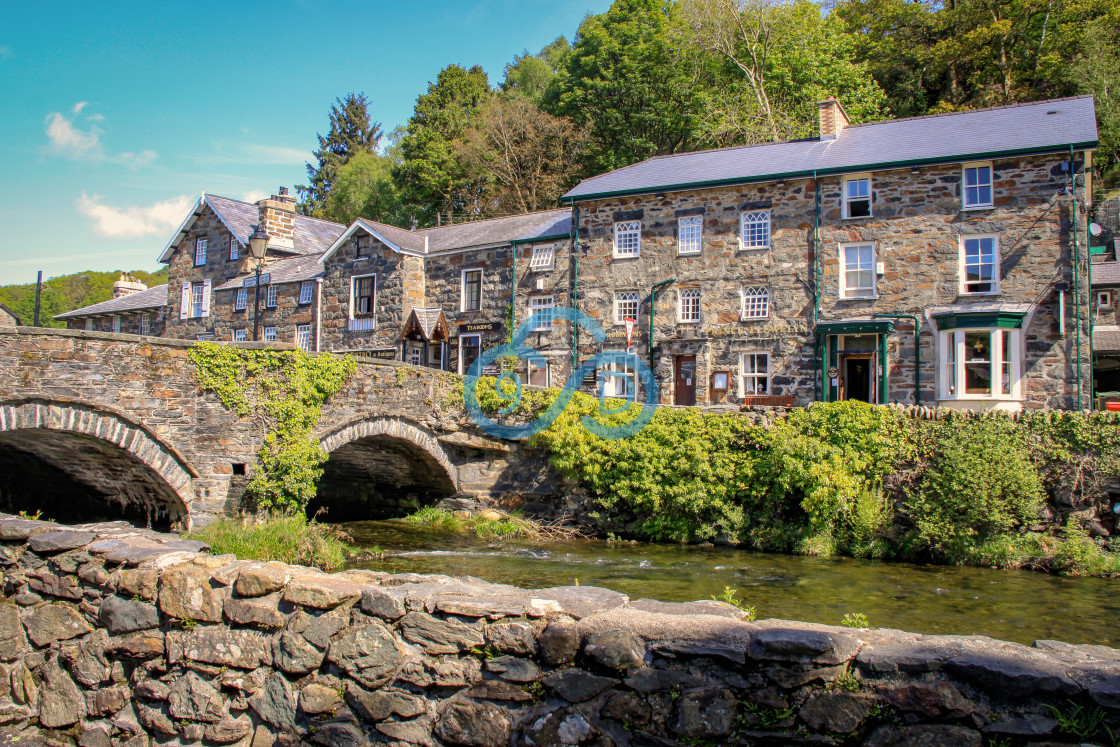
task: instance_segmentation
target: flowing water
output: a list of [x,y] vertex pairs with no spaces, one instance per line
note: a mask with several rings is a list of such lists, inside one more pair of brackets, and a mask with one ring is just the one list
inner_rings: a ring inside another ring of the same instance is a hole
[[543,544],[516,540],[483,540],[472,535],[412,526],[396,520],[343,523],[358,547],[380,547],[386,554],[381,560],[357,561],[354,566],[386,571],[469,575],[496,582],[532,588],[577,584],[607,587],[637,598],[680,602],[711,598],[730,586],[738,590],[738,596],[757,608],[757,616],[837,624],[848,611],[866,614],[872,625],[925,633],[978,634],[1030,644],[1037,639],[1055,639],[1075,643],[1093,643],[1120,647],[1120,581],[1093,578],[1071,579],[1024,571],[1010,571],[767,554],[727,548],[628,543],[587,540]]

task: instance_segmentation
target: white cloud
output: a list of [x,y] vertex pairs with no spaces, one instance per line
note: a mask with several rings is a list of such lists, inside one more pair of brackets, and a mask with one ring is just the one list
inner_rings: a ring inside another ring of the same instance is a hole
[[[72,107],[72,117],[68,118],[60,112],[53,112],[46,117],[46,132],[49,142],[47,152],[74,160],[102,161],[121,164],[133,169],[149,166],[159,155],[153,150],[148,149],[135,153],[128,151],[115,155],[107,154],[100,139],[102,130],[95,124],[90,124],[88,129],[83,130],[74,121],[89,104],[83,100]],[[90,114],[83,118],[89,122],[100,122],[105,118],[98,114]]]
[[177,228],[193,203],[191,198],[185,195],[178,196],[149,206],[138,206],[116,207],[104,204],[99,195],[88,196],[84,191],[77,202],[78,211],[92,220],[94,233],[108,238],[131,239],[141,238],[152,235],[168,234]]
[[252,189],[242,194],[242,201],[254,203],[270,196],[268,192],[256,189]]
[[213,143],[216,153],[209,155],[194,156],[194,160],[199,164],[210,166],[233,164],[272,165],[302,165],[307,162],[313,160],[310,152],[290,147],[255,144],[237,144],[229,146],[221,141]]

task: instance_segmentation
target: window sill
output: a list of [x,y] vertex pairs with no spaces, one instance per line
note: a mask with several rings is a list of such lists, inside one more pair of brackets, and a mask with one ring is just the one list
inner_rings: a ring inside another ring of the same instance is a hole
[[989,210],[993,210],[995,206],[992,204],[986,204],[988,205],[965,206],[962,205],[961,212],[969,212]]
[[838,298],[839,301],[876,301],[880,296],[876,293],[872,295],[860,296],[847,296],[841,293]]
[[861,220],[870,219],[874,217],[873,215],[867,215],[865,216],[843,216],[841,220],[850,221],[856,221]]
[[684,252],[678,251],[676,255],[678,257],[697,257],[702,256],[702,250],[700,251],[694,251]]
[[746,246],[739,242],[737,252],[763,252],[771,250],[771,245],[759,246]]
[[702,323],[701,320],[678,320],[676,324],[685,325],[698,325]]
[[958,291],[958,297],[970,298],[977,297],[982,297],[997,296],[1001,294],[998,288],[996,290],[985,292],[970,292],[962,290]]
[[634,254],[613,254],[611,259],[624,259],[640,259],[640,253],[636,253]]
[[740,320],[742,322],[762,322],[769,321],[771,317],[767,316],[751,317],[741,317]]

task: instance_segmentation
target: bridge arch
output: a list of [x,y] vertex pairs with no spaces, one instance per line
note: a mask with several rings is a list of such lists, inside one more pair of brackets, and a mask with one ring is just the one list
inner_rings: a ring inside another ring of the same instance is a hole
[[50,495],[44,495],[27,506],[31,509],[43,508],[45,517],[64,521],[90,507],[81,504],[88,498],[100,499],[109,506],[118,505],[120,514],[150,522],[190,529],[194,473],[170,446],[137,423],[111,410],[79,403],[42,400],[0,401],[0,497],[8,501],[51,470],[66,477],[54,483],[63,488],[83,489],[90,494],[61,496],[54,506]]
[[334,521],[386,518],[407,514],[420,506],[454,494],[458,489],[458,469],[441,443],[429,430],[407,419],[392,417],[371,417],[349,423],[322,436],[320,442],[328,457],[316,496],[307,509],[312,515],[321,508],[327,508],[327,519]]

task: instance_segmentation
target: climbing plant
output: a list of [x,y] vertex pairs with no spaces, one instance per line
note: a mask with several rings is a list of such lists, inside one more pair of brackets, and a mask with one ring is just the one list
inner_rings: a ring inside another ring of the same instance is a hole
[[291,514],[301,512],[314,495],[316,482],[322,474],[321,465],[328,457],[312,436],[323,405],[347,383],[358,367],[353,358],[321,354],[312,356],[299,350],[246,350],[209,343],[198,343],[190,352],[202,390],[215,394],[226,408],[243,418],[254,418],[267,433],[258,454],[258,463],[246,488],[246,496],[256,508],[265,512]]

